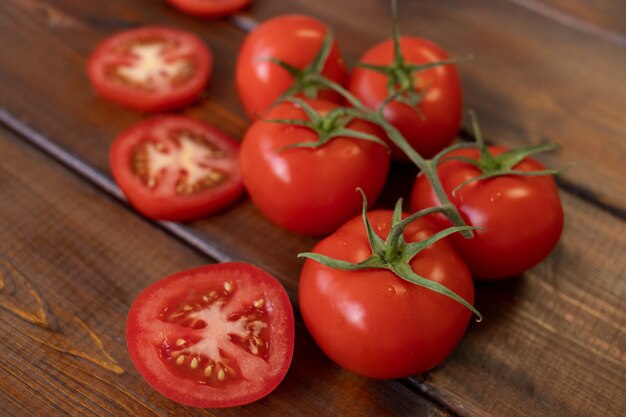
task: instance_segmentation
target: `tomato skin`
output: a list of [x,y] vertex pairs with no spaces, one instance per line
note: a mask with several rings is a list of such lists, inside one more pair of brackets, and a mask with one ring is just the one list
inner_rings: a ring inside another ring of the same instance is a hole
[[[87,66],[87,73],[94,89],[99,95],[110,101],[122,106],[136,111],[148,113],[157,113],[181,108],[190,104],[197,100],[210,79],[213,62],[213,57],[211,52],[200,38],[191,33],[181,30],[167,27],[151,26],[117,33],[100,43],[89,58]],[[179,85],[162,85],[151,90],[134,87],[115,80],[109,73],[112,67],[121,63],[130,64],[129,55],[120,55],[119,49],[143,39],[159,39],[179,45],[192,66],[193,75]]]
[[[267,395],[277,387],[288,371],[293,355],[295,333],[293,311],[288,297],[284,289],[277,280],[266,272],[250,264],[234,262],[209,265],[180,272],[159,280],[143,290],[131,305],[126,325],[126,338],[129,354],[138,371],[151,386],[163,395],[177,402],[195,407],[214,408],[231,407],[250,403]],[[165,308],[174,305],[179,301],[214,284],[221,285],[225,280],[229,280],[247,292],[227,305],[240,303],[244,304],[251,301],[244,297],[261,295],[265,298],[270,316],[268,326],[271,346],[267,360],[259,359],[253,363],[244,349],[235,349],[235,359],[240,370],[247,373],[243,376],[218,387],[200,383],[192,378],[181,378],[171,372],[160,354],[159,346],[163,340],[175,340],[180,337],[193,337],[197,330],[164,322],[159,313]]]
[[247,7],[253,0],[168,0],[169,3],[184,12],[195,16],[202,17],[215,18],[227,16],[235,13]]
[[[406,104],[395,101],[384,107],[384,117],[399,130],[413,148],[425,158],[430,158],[450,144],[458,134],[461,124],[463,102],[461,84],[457,69],[454,65],[447,65],[415,73],[414,77],[418,80],[417,91],[428,85],[428,91],[418,106],[424,116],[423,120],[416,110]],[[375,111],[388,96],[387,76],[378,72],[355,66],[349,81],[349,90],[369,108]],[[403,36],[400,40],[400,47],[406,63],[411,64],[423,64],[448,59],[446,52],[434,43],[422,38]],[[390,65],[393,61],[393,41],[389,39],[378,44],[370,49],[360,58],[358,62],[377,65]],[[409,160],[400,149],[393,145],[393,158],[399,161]]]
[[[265,122],[260,120],[253,123],[242,141],[240,159],[243,181],[253,202],[267,218],[281,227],[294,232],[316,236],[330,233],[361,210],[362,200],[356,188],[362,188],[370,202],[374,202],[380,193],[385,182],[389,167],[389,158],[387,149],[381,145],[371,142],[343,137],[335,138],[319,149],[288,149],[278,152],[283,147],[302,142],[317,141],[317,134],[305,127]],[[304,112],[294,104],[285,102],[280,104],[267,113],[266,119],[292,119],[307,120]],[[375,135],[377,131],[371,125],[356,119],[346,127]],[[331,102],[320,100],[307,100],[316,111],[328,111],[339,106]]]
[[[385,270],[344,271],[330,268],[307,258],[302,270],[299,286],[299,304],[305,324],[320,348],[334,361],[346,369],[368,377],[383,379],[398,378],[421,373],[434,367],[445,359],[459,342],[466,329],[471,315],[470,311],[452,299],[408,282]],[[410,264],[416,273],[445,285],[469,302],[473,304],[474,286],[468,270],[449,242],[443,239],[414,257]],[[360,216],[351,220],[317,245],[312,251],[337,259],[357,263],[372,255],[362,220]],[[419,219],[407,227],[403,235],[408,243],[423,240],[437,231],[436,227],[424,219]],[[374,230],[382,239],[388,235],[392,217],[392,211],[373,211],[367,214]]]
[[[541,262],[556,246],[563,228],[563,213],[557,187],[553,177],[548,175],[529,177],[507,175],[469,183],[452,195],[451,191],[466,180],[481,175],[476,167],[460,161],[444,161],[438,168],[439,177],[450,200],[457,208],[468,225],[485,228],[475,232],[474,239],[467,239],[455,234],[451,239],[457,250],[468,266],[473,276],[480,279],[491,280],[517,276]],[[420,174],[417,178],[411,195],[411,209],[415,211],[440,204],[425,176]],[[544,166],[532,158],[527,158],[514,167],[515,170],[530,171],[545,170]],[[450,157],[455,155],[478,159],[478,151],[474,149],[451,152]],[[449,219],[437,214],[429,218],[442,228],[450,225]],[[507,150],[500,147],[488,147],[495,156]]]
[[[263,60],[271,57],[276,58],[300,69],[304,69],[313,59],[321,47],[328,28],[321,22],[305,15],[283,15],[265,21],[247,36],[240,50],[236,67],[236,81],[240,99],[246,112],[252,119],[256,119],[272,106],[275,102],[294,82],[293,77],[277,64]],[[336,41],[333,42],[329,55],[322,72],[325,77],[343,85],[347,77],[345,66]],[[323,89],[318,98],[341,102],[340,95]]]
[[[232,138],[218,129],[206,123],[183,116],[170,115],[156,117],[144,120],[121,133],[111,145],[109,159],[112,174],[129,201],[137,210],[146,216],[155,220],[184,221],[194,220],[216,212],[228,206],[238,199],[244,190],[238,163],[239,144]],[[172,175],[164,175],[168,184],[152,189],[132,170],[132,159],[139,146],[147,142],[170,143],[167,139],[171,133],[180,129],[204,136],[207,141],[224,152],[223,161],[219,163],[221,169],[227,170],[228,180],[212,188],[189,195],[178,195],[174,190]]]

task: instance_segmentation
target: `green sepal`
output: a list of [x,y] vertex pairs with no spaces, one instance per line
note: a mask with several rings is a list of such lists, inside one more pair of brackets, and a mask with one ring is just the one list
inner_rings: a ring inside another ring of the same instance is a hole
[[397,268],[390,268],[390,270],[403,279],[414,284],[425,288],[448,297],[459,303],[468,309],[477,316],[476,322],[481,322],[483,318],[482,314],[471,304],[454,292],[442,284],[438,282],[425,278],[415,273],[407,263]]
[[275,102],[281,101],[288,97],[294,96],[300,93],[311,100],[317,98],[319,94],[319,90],[324,89],[324,86],[316,81],[318,75],[319,77],[330,54],[334,37],[332,31],[328,28],[319,50],[312,60],[304,69],[300,69],[284,61],[274,57],[260,58],[260,60],[270,62],[279,66],[289,73],[294,79],[293,83]]
[[373,142],[388,148],[388,145],[382,139],[370,134],[352,129],[345,128],[358,114],[352,109],[344,107],[338,107],[331,110],[323,116],[304,100],[297,97],[286,97],[281,101],[294,103],[302,109],[308,120],[294,119],[263,119],[264,122],[273,123],[278,123],[308,128],[317,134],[318,141],[301,142],[285,146],[277,150],[278,153],[288,149],[301,148],[313,149],[322,147],[331,140],[338,137],[346,137]]
[[363,190],[359,188],[358,191],[362,193],[363,203],[362,217],[372,254],[372,256],[361,262],[354,263],[332,258],[325,255],[308,252],[299,254],[299,258],[307,258],[332,268],[343,270],[354,271],[370,269],[385,269],[391,271],[400,278],[448,297],[458,302],[477,315],[477,321],[482,321],[482,314],[468,302],[448,288],[439,283],[420,276],[413,271],[410,266],[410,261],[421,251],[453,233],[471,230],[483,230],[469,226],[460,226],[448,228],[436,233],[424,241],[407,244],[403,237],[404,230],[410,223],[423,216],[435,213],[445,213],[450,207],[435,207],[423,210],[402,219],[402,203],[400,199],[395,207],[392,217],[392,225],[386,240],[381,239],[374,231],[367,217],[367,199]]
[[480,170],[482,174],[464,181],[452,190],[453,197],[462,188],[471,183],[496,177],[509,175],[520,176],[532,176],[559,175],[564,173],[568,167],[559,170],[549,169],[533,171],[529,171],[515,170],[514,167],[531,155],[560,149],[560,145],[549,143],[537,145],[532,145],[506,151],[498,155],[493,154],[486,145],[481,132],[477,117],[474,111],[470,109],[468,112],[470,116],[476,142],[473,146],[479,150],[479,155],[478,159],[474,159],[462,156],[446,156],[449,153],[461,147],[449,147],[433,158],[438,164],[441,159],[443,162],[453,160],[460,161],[474,166]]

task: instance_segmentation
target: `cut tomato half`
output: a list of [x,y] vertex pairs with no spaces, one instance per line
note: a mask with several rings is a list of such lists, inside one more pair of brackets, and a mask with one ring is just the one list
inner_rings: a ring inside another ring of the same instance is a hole
[[110,163],[112,174],[131,204],[141,213],[156,220],[189,221],[202,217],[226,207],[237,199],[244,190],[238,160],[239,144],[227,134],[208,124],[187,117],[170,115],[157,117],[142,121],[121,134],[113,143],[110,152]]
[[196,36],[186,31],[163,27],[146,27],[138,29],[122,32],[107,39],[98,46],[91,56],[88,63],[88,75],[95,90],[103,97],[120,105],[142,112],[159,112],[179,108],[189,104],[198,98],[209,80],[212,68],[212,54],[202,41]]
[[233,14],[248,6],[252,0],[168,0],[168,2],[185,13],[201,17],[217,18]]
[[285,290],[275,278],[257,267],[243,263],[223,263],[183,271],[156,282],[142,291],[133,304],[128,315],[126,334],[129,354],[137,369],[149,384],[166,397],[183,404],[199,407],[219,408],[247,404],[265,396],[275,389],[285,376],[292,360],[294,344],[294,320],[292,308]]

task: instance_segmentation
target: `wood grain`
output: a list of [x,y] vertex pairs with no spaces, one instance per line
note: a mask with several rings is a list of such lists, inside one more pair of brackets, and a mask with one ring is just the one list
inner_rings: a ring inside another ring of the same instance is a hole
[[[624,221],[574,196],[563,193],[567,222],[562,244],[544,264],[519,279],[493,284],[479,284],[477,303],[487,320],[472,327],[452,357],[427,375],[402,382],[376,382],[357,378],[329,363],[299,326],[294,366],[279,391],[263,402],[227,413],[408,415],[439,414],[444,412],[414,394],[417,389],[461,415],[618,415],[626,406],[621,387],[626,386]],[[81,414],[95,401],[95,415],[188,415],[187,411],[162,399],[133,376],[119,339],[125,311],[132,297],[153,278],[206,260],[149,223],[131,215],[93,189],[54,168],[37,154],[6,145],[0,154],[14,164],[0,166],[0,191],[20,203],[15,210],[9,199],[0,199],[0,208],[13,214],[0,226],[10,230],[7,270],[5,288],[26,277],[16,297],[0,298],[0,329],[13,329],[13,334],[0,332],[4,355],[0,360],[2,398],[15,416],[29,412],[24,402],[56,414]],[[533,142],[549,136],[567,149],[550,162],[578,162],[568,177],[614,207],[623,207],[623,97],[622,56],[616,47],[571,28],[556,25],[550,19],[508,2],[401,2],[403,31],[432,37],[456,55],[483,50],[488,65],[470,63],[462,68],[469,102],[479,112],[485,133],[497,143]],[[215,78],[205,100],[187,111],[239,137],[246,127],[232,84],[233,58],[245,33],[224,21],[208,22],[176,14],[162,2],[116,0],[99,9],[78,0],[39,1],[11,0],[0,4],[0,69],[2,113],[18,126],[29,126],[22,134],[57,146],[79,174],[96,180],[102,189],[114,189],[107,173],[107,148],[117,133],[142,117],[93,97],[84,74],[84,61],[97,41],[116,30],[142,23],[174,24],[191,28],[211,44],[218,58]],[[316,240],[281,231],[265,220],[246,198],[231,210],[192,224],[178,235],[186,242],[199,241],[219,259],[251,260],[278,276],[295,300],[300,263],[294,254],[310,249]],[[349,56],[354,57],[387,32],[387,2],[364,1],[355,14],[338,13],[339,7],[357,10],[348,3],[256,1],[250,15],[257,20],[281,11],[307,11],[332,23]],[[56,337],[43,350],[36,340],[51,332],[42,326],[53,316],[96,361],[67,355],[73,345],[62,345]],[[118,384],[114,372],[96,369],[95,362],[109,360],[80,322],[92,330],[115,363],[126,371]],[[398,169],[395,176],[404,182],[387,188],[384,205],[406,192],[415,171]],[[41,349],[26,358],[36,366],[23,368],[18,347]],[[97,314],[105,300],[114,302],[107,316]],[[46,178],[41,189],[32,178]],[[24,168],[39,175],[25,177]],[[40,307],[29,288],[43,301]]]
[[147,385],[136,372],[126,352],[124,337],[125,316],[132,301],[143,288],[156,279],[180,270],[212,262],[152,225],[130,212],[63,168],[27,146],[4,130],[0,130],[0,152],[4,161],[0,168],[0,189],[6,198],[0,199],[0,303],[0,398],[3,416],[41,415],[150,416],[247,415],[351,415],[450,415],[399,382],[380,382],[358,377],[333,365],[318,349],[298,321],[294,362],[283,384],[267,398],[248,406],[223,411],[194,409],[179,405],[162,397]]
[[607,0],[592,3],[578,0],[510,0],[515,3],[551,19],[555,22],[589,34],[607,42],[612,43],[622,48],[626,48],[626,5],[621,0]]
[[[626,124],[622,110],[626,106],[626,50],[580,30],[559,23],[522,5],[507,1],[484,0],[480,1],[399,1],[401,30],[403,34],[426,37],[441,45],[453,56],[462,57],[472,53],[475,59],[459,66],[463,83],[466,107],[476,110],[484,133],[491,141],[509,146],[548,141],[560,144],[563,148],[559,153],[539,158],[551,166],[575,165],[567,174],[568,180],[593,191],[604,202],[622,208],[626,207],[626,183],[621,156],[626,154]],[[259,2],[254,9],[254,17],[260,21],[283,13],[306,13],[322,19],[334,29],[338,40],[349,61],[354,61],[372,45],[390,36],[390,14],[388,2],[375,0],[343,1],[340,5],[331,0],[309,2],[307,0]],[[467,119],[465,131],[470,131]]]
[[451,408],[462,414],[479,416],[494,415],[574,415],[579,416],[620,415],[626,406],[623,388],[626,384],[626,282],[623,277],[626,270],[626,223],[603,213],[573,197],[562,195],[567,222],[561,242],[554,253],[541,265],[519,278],[499,283],[478,283],[476,305],[486,317],[484,322],[472,326],[454,357],[448,359],[443,366],[428,375],[423,389],[447,404],[459,404]]

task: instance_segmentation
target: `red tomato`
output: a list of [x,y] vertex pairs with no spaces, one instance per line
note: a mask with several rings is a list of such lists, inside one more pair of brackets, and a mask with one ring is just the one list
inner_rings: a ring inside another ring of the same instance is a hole
[[112,145],[110,152],[110,163],[112,174],[132,205],[139,211],[150,218],[161,220],[182,221],[193,220],[214,212],[234,202],[244,190],[238,163],[238,142],[211,125],[185,117],[172,115],[158,117],[142,121],[119,135]]
[[[272,106],[277,99],[293,85],[294,79],[287,71],[277,64],[266,60],[270,58],[275,58],[301,70],[309,65],[321,48],[328,29],[322,22],[307,16],[293,15],[284,15],[265,21],[248,35],[240,51],[236,68],[236,81],[240,98],[246,111],[251,118],[256,118]],[[336,42],[334,40],[321,74],[337,83],[344,84],[346,77],[346,70]],[[319,97],[340,102],[340,97],[335,93],[328,91],[321,91]]]
[[[339,136],[317,149],[301,148],[278,150],[297,143],[317,141],[318,135],[306,127],[267,122],[259,120],[252,125],[243,139],[240,156],[243,181],[252,200],[265,216],[278,225],[291,231],[311,235],[323,235],[331,232],[360,211],[362,206],[361,196],[355,189],[360,186],[372,202],[378,197],[386,179],[389,166],[388,150],[383,146],[372,142]],[[303,110],[293,103],[286,102],[278,105],[266,115],[266,119],[287,119],[308,120]],[[333,103],[319,100],[309,100],[309,104],[319,112],[325,113],[339,106]],[[348,128],[375,135],[377,131],[370,125],[360,120],[349,123]]]
[[154,283],[141,292],[130,308],[126,326],[126,338],[130,356],[140,374],[157,391],[176,402],[197,407],[221,408],[246,404],[265,396],[275,389],[285,376],[292,359],[294,344],[294,320],[290,301],[284,289],[276,279],[261,269],[245,263],[224,263],[206,266],[177,273]]
[[[462,92],[458,73],[455,65],[446,65],[411,74],[416,92],[428,89],[418,106],[423,118],[413,106],[395,101],[387,105],[384,110],[384,117],[398,129],[415,150],[425,158],[430,158],[447,146],[454,140],[460,128],[462,116]],[[349,80],[349,90],[369,108],[376,110],[389,95],[387,75],[369,69],[355,67]],[[400,49],[406,64],[425,64],[448,59],[446,52],[434,43],[424,39],[413,37],[400,37]],[[365,53],[360,59],[361,63],[376,65],[391,65],[394,60],[394,42],[390,39],[376,45]],[[406,161],[406,156],[396,146],[392,146],[394,159]]]
[[142,112],[160,112],[182,107],[189,104],[197,99],[209,80],[212,67],[212,54],[199,38],[192,34],[181,30],[163,27],[145,27],[113,35],[98,46],[91,56],[88,63],[88,75],[95,90],[103,97],[120,105]]
[[211,17],[213,18],[226,16],[236,13],[250,4],[252,0],[168,0],[169,3],[186,13],[197,16],[204,17]]
[[[485,279],[499,279],[518,275],[538,264],[551,252],[558,242],[563,226],[563,212],[555,181],[551,176],[522,176],[506,175],[468,183],[452,195],[452,190],[468,179],[477,177],[481,172],[473,165],[455,160],[448,160],[439,165],[438,174],[451,202],[455,205],[468,225],[487,229],[475,232],[475,238],[466,239],[459,235],[450,236],[453,243],[475,277]],[[427,180],[420,174],[415,182],[411,199],[411,209],[415,211],[440,204]],[[513,169],[524,171],[539,171],[545,169],[542,164],[531,158],[526,158]],[[449,156],[461,156],[473,159],[478,159],[478,149],[454,151]],[[450,226],[449,220],[442,215],[437,214],[429,218],[442,228]],[[488,147],[495,156],[507,150],[500,147]]]
[[[349,271],[330,268],[307,258],[302,271],[299,286],[300,309],[306,326],[322,350],[339,365],[364,376],[385,379],[403,377],[427,371],[443,361],[455,347],[464,333],[471,315],[470,310],[448,297],[401,279],[388,270],[380,269]],[[442,240],[416,255],[410,263],[412,270],[423,277],[441,283],[472,304],[475,290],[469,272],[448,241]],[[354,263],[364,261],[372,254],[361,216],[350,221],[317,245],[312,252]],[[421,241],[433,235],[438,229],[425,219],[418,219],[405,229],[404,237],[407,242]],[[392,211],[374,211],[367,214],[374,231],[383,239],[387,238],[392,220]]]

